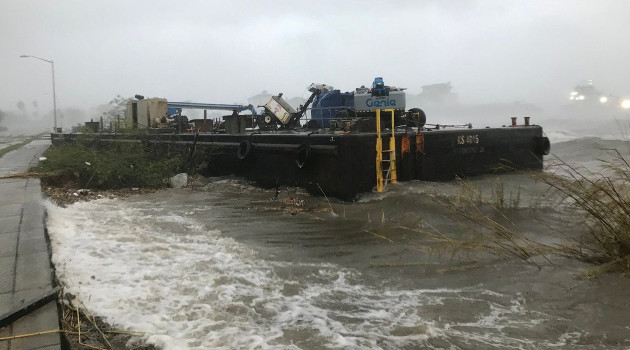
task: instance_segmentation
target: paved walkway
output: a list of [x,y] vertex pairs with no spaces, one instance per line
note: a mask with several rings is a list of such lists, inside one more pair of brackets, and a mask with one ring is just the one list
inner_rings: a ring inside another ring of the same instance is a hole
[[[50,252],[46,238],[44,220],[45,216],[39,179],[0,179],[0,315],[8,312],[15,307],[19,307],[24,301],[32,299],[52,290],[53,276],[50,260]],[[0,338],[5,337],[59,329],[59,320],[56,302],[53,301],[25,316],[0,330]],[[50,144],[50,140],[36,140],[15,151],[8,153],[0,159],[0,177],[26,171],[30,165],[37,162],[40,155]],[[0,341],[0,350],[19,350],[23,349],[60,350],[60,333],[53,333],[8,341]]]

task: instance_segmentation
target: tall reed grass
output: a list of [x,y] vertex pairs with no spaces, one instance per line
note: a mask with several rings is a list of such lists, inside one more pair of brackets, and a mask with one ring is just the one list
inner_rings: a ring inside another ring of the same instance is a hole
[[[555,198],[554,208],[542,206],[538,203],[522,203],[521,188],[507,190],[502,182],[496,182],[489,196],[485,195],[468,180],[460,180],[460,190],[456,196],[434,196],[435,200],[451,212],[461,228],[461,233],[444,232],[424,222],[424,229],[402,228],[423,234],[430,244],[439,244],[452,251],[479,251],[501,256],[511,255],[533,263],[541,261],[532,257],[542,257],[551,263],[551,257],[558,256],[589,262],[596,266],[589,274],[610,271],[630,271],[630,164],[624,152],[614,149],[609,151],[614,156],[607,160],[601,160],[601,169],[596,171],[576,167],[559,159],[554,159],[544,172],[532,174],[533,181],[540,181],[548,186],[547,196]],[[568,227],[547,227],[547,235],[544,239],[526,234],[524,229],[513,222],[510,213],[525,209],[543,215],[552,215],[548,211],[559,209],[575,223],[573,227],[583,227],[577,232],[567,232]],[[435,245],[431,245],[431,249],[435,251]]]
[[586,169],[577,168],[558,159],[549,171],[537,177],[563,196],[568,207],[574,211],[576,218],[580,218],[587,227],[587,235],[580,242],[566,248],[571,248],[580,253],[575,255],[586,258],[591,261],[615,269],[630,270],[630,166],[627,155],[617,149],[612,149],[613,157],[609,160],[601,160],[601,169],[596,172]]

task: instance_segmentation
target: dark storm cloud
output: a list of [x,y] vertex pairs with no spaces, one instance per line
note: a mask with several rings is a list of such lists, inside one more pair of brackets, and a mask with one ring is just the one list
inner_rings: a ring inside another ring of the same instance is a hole
[[0,58],[3,92],[0,96],[0,109],[12,110],[18,101],[38,101],[41,111],[51,108],[50,66],[44,62],[18,58],[22,53],[55,60],[59,107],[77,106],[84,107],[106,102],[116,95],[131,96],[136,93],[170,99],[220,103],[244,102],[247,98],[263,90],[301,97],[310,82],[324,82],[346,90],[371,82],[374,76],[383,76],[388,84],[409,88],[409,93],[420,93],[422,85],[450,81],[464,102],[500,102],[523,101],[546,103],[564,99],[572,86],[583,79],[593,79],[601,89],[620,95],[629,95],[630,70],[624,57],[630,57],[628,41],[630,2],[622,1],[320,1],[193,1],[182,3],[167,1],[10,1],[0,3]]

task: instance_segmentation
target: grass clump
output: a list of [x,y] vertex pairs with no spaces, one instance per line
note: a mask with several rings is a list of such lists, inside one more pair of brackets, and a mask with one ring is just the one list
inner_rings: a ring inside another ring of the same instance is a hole
[[548,193],[557,195],[555,206],[568,216],[572,226],[580,229],[575,232],[561,222],[555,227],[547,226],[547,235],[542,238],[534,238],[511,221],[511,214],[519,215],[516,211],[520,201],[520,189],[514,197],[506,198],[502,184],[495,185],[490,198],[486,198],[469,182],[462,180],[459,194],[454,198],[435,196],[435,200],[452,213],[465,235],[459,235],[466,238],[453,238],[453,234],[446,234],[429,225],[429,229],[413,230],[424,234],[429,240],[454,251],[481,251],[499,255],[511,255],[533,263],[532,257],[539,256],[549,261],[551,256],[567,257],[595,264],[596,268],[586,273],[589,278],[604,272],[613,271],[630,272],[630,164],[627,158],[617,149],[611,150],[614,156],[607,160],[601,160],[603,166],[597,172],[575,167],[558,159],[545,172],[533,175],[535,180],[544,182],[550,189]]
[[481,191],[468,181],[459,179],[460,185],[459,194],[453,198],[442,196],[435,196],[434,200],[454,214],[452,218],[458,226],[462,229],[457,238],[425,222],[425,230],[412,230],[421,233],[432,242],[454,252],[462,253],[468,251],[485,252],[497,256],[511,255],[527,261],[534,256],[542,256],[546,258],[546,254],[554,248],[531,239],[521,232],[520,228],[510,219],[509,211],[518,209],[520,202],[520,187],[515,195],[511,194],[506,198],[503,182],[496,182],[493,187],[489,198],[483,195]]
[[33,172],[42,173],[59,177],[70,178],[83,188],[101,189],[138,188],[156,188],[165,187],[170,176],[186,170],[187,158],[182,152],[170,152],[164,154],[149,146],[140,142],[100,142],[96,140],[84,140],[51,147],[42,155],[47,159],[30,170]]
[[574,167],[560,160],[555,164],[553,172],[539,176],[542,180],[562,195],[569,207],[575,211],[576,217],[581,217],[588,230],[588,234],[577,246],[580,252],[594,262],[607,266],[615,270],[623,270],[630,271],[630,165],[627,159],[619,150],[613,149],[614,157],[609,160],[602,160],[602,170],[598,173]]

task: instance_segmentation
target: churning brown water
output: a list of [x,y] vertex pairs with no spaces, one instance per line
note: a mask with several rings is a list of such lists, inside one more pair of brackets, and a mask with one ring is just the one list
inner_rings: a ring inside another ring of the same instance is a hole
[[[463,188],[457,181],[445,183],[413,182],[390,186],[386,192],[365,194],[352,203],[309,196],[295,189],[265,190],[236,179],[214,179],[204,188],[173,190],[119,200],[99,200],[60,208],[49,204],[48,227],[53,244],[53,258],[60,279],[96,314],[117,325],[136,331],[146,332],[148,341],[168,349],[326,349],[575,349],[626,348],[630,346],[630,280],[618,274],[605,274],[594,280],[579,278],[592,266],[569,259],[535,257],[529,263],[508,253],[497,257],[481,250],[464,251],[436,246],[420,231],[439,232],[464,239],[472,234],[455,222],[459,219],[435,199],[458,200]],[[489,198],[506,202],[506,216],[520,233],[547,243],[563,242],[584,232],[579,220],[545,185],[526,174],[477,177],[470,182]],[[554,145],[554,153],[575,163],[595,167],[593,160],[602,155],[592,147],[603,140],[581,139]],[[615,141],[616,146],[628,147],[626,143]]]

